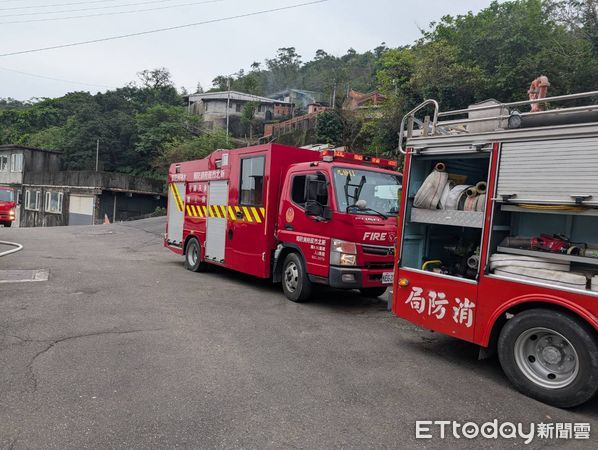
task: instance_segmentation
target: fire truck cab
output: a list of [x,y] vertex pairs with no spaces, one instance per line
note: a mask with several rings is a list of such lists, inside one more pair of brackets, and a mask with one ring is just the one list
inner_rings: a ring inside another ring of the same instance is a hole
[[[429,100],[406,115],[401,126],[401,142],[406,134],[404,179],[398,229],[397,259],[392,310],[395,314],[423,327],[477,344],[489,352],[496,351],[506,376],[524,394],[559,407],[571,407],[589,400],[598,390],[598,111],[597,105],[566,107],[549,111],[534,107],[531,112],[519,113],[516,108],[540,102],[577,101],[596,96],[597,92],[505,104],[491,101],[458,111],[439,112],[437,101]],[[426,108],[434,110],[432,115],[417,119]],[[439,121],[451,115],[457,119]]]
[[5,227],[11,227],[13,222],[15,221],[16,207],[17,207],[15,189],[9,186],[0,186],[0,225],[3,225]]
[[215,151],[205,159],[171,164],[168,175],[169,191],[167,226],[164,246],[184,256],[186,269],[200,272],[211,264],[282,283],[283,292],[290,300],[298,302],[308,300],[314,283],[345,289],[358,289],[366,296],[381,296],[392,281],[401,175],[395,171],[397,162],[335,150],[316,151],[274,144],[268,144],[245,148]]

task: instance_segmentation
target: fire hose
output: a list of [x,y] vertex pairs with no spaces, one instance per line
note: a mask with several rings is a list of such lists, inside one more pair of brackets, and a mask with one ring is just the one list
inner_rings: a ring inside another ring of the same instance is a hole
[[0,245],[5,245],[15,247],[15,248],[1,252],[0,253],[0,257],[15,253],[22,250],[23,248],[24,247],[20,244],[6,241],[0,241]]
[[417,192],[414,201],[413,206],[417,208],[430,209],[436,209],[441,198],[446,185],[448,182],[448,174],[445,172],[446,168],[445,163],[439,162],[435,166],[432,172],[424,181],[421,187]]

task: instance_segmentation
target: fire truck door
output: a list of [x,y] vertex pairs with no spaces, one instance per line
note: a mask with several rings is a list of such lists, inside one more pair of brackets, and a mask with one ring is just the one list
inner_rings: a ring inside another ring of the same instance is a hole
[[184,203],[185,183],[171,183],[169,187],[168,206],[168,242],[178,244],[182,242],[183,234],[184,213],[185,207]]
[[205,259],[223,263],[225,259],[225,253],[227,218],[223,215],[222,210],[228,203],[228,181],[222,180],[210,182],[208,190],[208,208],[215,213],[215,217],[211,214],[207,219],[207,223],[205,251]]

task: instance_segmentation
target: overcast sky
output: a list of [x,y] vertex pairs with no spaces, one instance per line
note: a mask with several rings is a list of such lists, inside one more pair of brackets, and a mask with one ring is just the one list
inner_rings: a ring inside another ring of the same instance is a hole
[[[455,15],[482,9],[490,4],[490,0],[437,0],[417,1],[389,0],[329,0],[325,2],[299,8],[124,39],[34,53],[0,57],[0,97],[11,97],[22,100],[34,97],[55,97],[74,90],[97,91],[119,86],[136,79],[136,73],[147,68],[168,67],[177,86],[193,90],[199,81],[207,89],[216,75],[233,73],[242,68],[248,69],[251,63],[272,57],[279,47],[295,46],[304,61],[311,59],[317,49],[321,48],[336,55],[343,55],[351,46],[358,51],[372,49],[384,41],[389,46],[410,44],[421,35],[419,29],[447,14]],[[200,0],[0,0],[0,54],[8,53],[210,20],[302,3],[310,0],[225,0],[199,4]],[[91,86],[37,78],[5,70],[7,69],[95,85]],[[108,13],[183,5],[187,6],[117,15],[97,15]],[[51,18],[93,14],[97,16],[65,20],[41,21]],[[30,23],[7,23],[7,22],[38,20]],[[49,6],[58,4],[72,4],[68,6]]]

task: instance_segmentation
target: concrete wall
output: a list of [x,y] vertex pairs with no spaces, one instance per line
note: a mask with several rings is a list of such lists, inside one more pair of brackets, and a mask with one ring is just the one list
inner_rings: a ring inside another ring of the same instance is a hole
[[140,177],[136,177],[118,173],[106,172],[84,171],[61,171],[57,172],[25,172],[22,182],[26,185],[46,185],[59,186],[82,187],[91,187],[99,189],[114,189],[128,191],[161,194],[165,193],[164,182]]

